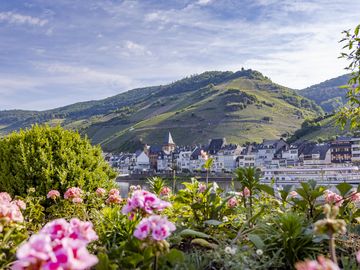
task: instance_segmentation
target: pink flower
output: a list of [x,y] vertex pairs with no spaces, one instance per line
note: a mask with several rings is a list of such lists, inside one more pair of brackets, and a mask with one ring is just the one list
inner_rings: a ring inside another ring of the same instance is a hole
[[65,192],[64,197],[65,199],[69,199],[80,198],[82,194],[82,190],[80,188],[76,187],[72,187],[70,188]]
[[160,199],[154,194],[147,191],[141,190],[136,190],[133,194],[131,198],[128,198],[127,203],[123,208],[122,211],[123,214],[133,213],[138,211],[142,212],[146,214],[153,214],[154,211],[161,211],[168,207],[172,205],[168,202],[164,201]]
[[117,189],[111,189],[109,192],[109,196],[114,195],[119,196],[120,195],[120,191]]
[[250,195],[250,190],[246,187],[245,187],[242,192],[242,196],[247,197],[251,196]]
[[337,264],[336,264],[330,260],[323,257],[324,256],[319,256],[316,260],[310,261],[312,260],[306,260],[302,262],[297,262],[295,265],[296,270],[340,270],[340,269]]
[[176,228],[174,224],[168,221],[166,217],[163,217],[158,215],[154,215],[147,218],[142,219],[135,229],[134,234],[135,237],[141,240],[143,240],[151,235],[151,238],[157,241],[163,240],[172,234],[170,233],[174,231],[175,231]]
[[26,203],[24,201],[20,200],[13,200],[12,203],[18,206],[20,209],[25,210],[26,208]]
[[22,269],[32,269],[30,265],[41,265],[42,261],[53,260],[55,256],[52,248],[50,236],[46,235],[38,234],[33,234],[28,241],[20,246],[17,251],[16,254],[18,260],[12,267],[13,270]]
[[78,197],[76,197],[72,199],[72,202],[78,204],[82,203],[83,201],[83,199]]
[[354,202],[360,202],[360,192],[358,192],[354,191],[350,196],[350,200]]
[[360,249],[356,254],[356,258],[358,263],[360,263]]
[[47,223],[41,230],[40,233],[43,234],[49,235],[51,238],[51,240],[59,239],[59,240],[69,235],[70,228],[70,224],[64,219],[57,219]]
[[122,198],[118,195],[110,195],[106,201],[107,204],[120,204],[122,202]]
[[201,183],[199,183],[198,190],[199,193],[201,193],[205,192],[206,188],[206,185]]
[[169,195],[171,193],[171,189],[168,187],[166,186],[162,188],[160,194],[160,195],[165,196]]
[[106,190],[102,188],[97,188],[96,193],[97,196],[101,197],[105,195],[106,194]]
[[97,233],[93,230],[93,226],[91,222],[83,222],[76,218],[74,218],[70,220],[69,235],[69,237],[73,239],[77,239],[82,240],[88,243],[94,241],[98,239]]
[[10,203],[10,202],[12,199],[10,195],[6,192],[1,192],[0,195],[0,203]]
[[343,201],[343,197],[329,190],[326,190],[325,193],[325,202],[332,204],[336,204],[335,205],[340,207],[342,205]]
[[288,194],[293,198],[294,198],[298,196],[298,193],[296,191],[292,191]]
[[26,204],[22,201],[21,200],[17,200],[11,201],[11,197],[6,193],[5,192],[1,195],[2,199],[0,201],[0,218],[4,220],[6,223],[11,222],[23,222],[24,219],[20,209],[24,209],[26,208]]
[[89,253],[86,247],[88,243],[98,238],[90,222],[83,222],[77,219],[72,219],[69,224],[63,219],[59,219],[48,223],[44,227],[39,233],[34,235],[17,250],[17,260],[12,266],[13,270],[41,269],[54,270],[82,270],[89,269],[98,262],[97,257]]
[[48,200],[49,198],[53,200],[54,200],[60,197],[60,195],[59,191],[55,190],[52,190],[48,192],[47,196]]
[[227,203],[227,204],[229,208],[233,208],[237,206],[238,204],[238,200],[235,198],[233,197],[229,199]]
[[151,230],[151,225],[148,219],[146,218],[145,218],[138,224],[134,232],[134,236],[139,239],[142,240],[144,240],[149,234]]

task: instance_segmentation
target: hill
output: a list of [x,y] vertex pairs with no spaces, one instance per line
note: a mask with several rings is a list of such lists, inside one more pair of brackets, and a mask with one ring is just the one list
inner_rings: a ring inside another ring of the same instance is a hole
[[229,142],[242,143],[249,141],[259,141],[265,138],[270,139],[288,135],[299,129],[305,118],[312,118],[323,113],[322,109],[309,99],[301,96],[294,90],[278,85],[257,71],[249,70],[243,70],[236,72],[228,72],[212,71],[188,77],[170,84],[136,89],[105,99],[97,101],[88,101],[46,111],[22,111],[16,110],[0,112],[0,130],[3,134],[29,126],[34,123],[60,124],[66,128],[77,129],[82,133],[88,135],[94,144],[101,144],[105,151],[118,151],[128,149],[132,150],[142,143],[161,143],[166,132],[170,129],[177,144],[189,144],[206,143],[210,138],[219,137],[226,137]]
[[299,94],[310,99],[314,101],[327,113],[331,113],[346,103],[346,95],[347,89],[341,88],[339,87],[346,85],[351,77],[347,74],[323,82],[298,91],[298,95]]

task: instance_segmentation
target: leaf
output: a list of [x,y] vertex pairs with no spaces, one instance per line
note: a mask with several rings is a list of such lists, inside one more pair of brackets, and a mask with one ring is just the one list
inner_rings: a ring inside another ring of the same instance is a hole
[[164,256],[167,261],[173,266],[177,265],[175,264],[183,263],[185,259],[184,253],[176,249],[171,249],[169,253]]
[[198,238],[191,240],[191,244],[196,245],[198,245],[205,248],[211,249],[215,249],[219,246],[218,245],[211,243],[204,239]]
[[265,184],[258,184],[257,187],[261,190],[267,193],[272,196],[274,196],[274,189],[271,187]]
[[213,220],[208,220],[204,221],[205,224],[214,226],[218,226],[224,223],[222,222],[217,220],[211,219]]
[[358,36],[360,27],[360,25],[359,25],[355,28],[354,32],[356,36]]
[[263,249],[263,248],[265,245],[263,241],[260,237],[261,236],[259,236],[255,234],[249,234],[248,237],[251,242],[255,245],[257,249]]
[[336,186],[336,187],[339,191],[341,196],[343,196],[343,197],[352,189],[352,185],[351,185],[347,183],[341,183],[337,185]]
[[190,229],[186,229],[182,231],[178,234],[182,237],[185,238],[185,237],[200,238],[208,239],[212,238],[211,236],[204,233],[200,232]]

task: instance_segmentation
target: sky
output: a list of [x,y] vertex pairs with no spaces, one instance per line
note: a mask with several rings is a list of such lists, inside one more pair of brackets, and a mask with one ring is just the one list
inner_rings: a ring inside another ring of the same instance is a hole
[[275,82],[296,89],[301,89],[345,73],[346,62],[338,58],[342,46],[338,42],[342,36],[342,30],[353,28],[360,22],[360,1],[356,0],[152,0],[32,0],[0,0],[0,110],[16,109],[43,110],[83,101],[105,98],[137,87],[166,84],[190,75],[212,70],[237,71],[243,67],[258,70]]

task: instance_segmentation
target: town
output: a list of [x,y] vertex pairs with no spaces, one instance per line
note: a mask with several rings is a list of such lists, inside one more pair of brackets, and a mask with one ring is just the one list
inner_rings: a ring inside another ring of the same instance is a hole
[[[359,170],[356,165],[360,162],[360,137],[338,137],[335,141],[321,143],[307,142],[289,144],[284,139],[272,140],[264,140],[259,144],[253,143],[244,145],[228,144],[226,138],[210,139],[208,145],[178,147],[169,131],[162,146],[152,145],[154,146],[145,145],[144,148],[133,153],[122,153],[118,154],[106,153],[104,158],[122,175],[140,174],[151,175],[156,174],[160,175],[176,173],[194,174],[205,172],[204,164],[207,156],[213,160],[210,173],[219,176],[233,173],[236,168],[247,167],[256,167],[261,169],[263,182],[269,181],[273,179],[285,182],[307,180],[312,179],[325,182],[340,182],[344,181],[357,183],[359,179]],[[203,153],[207,154],[205,158]]]

